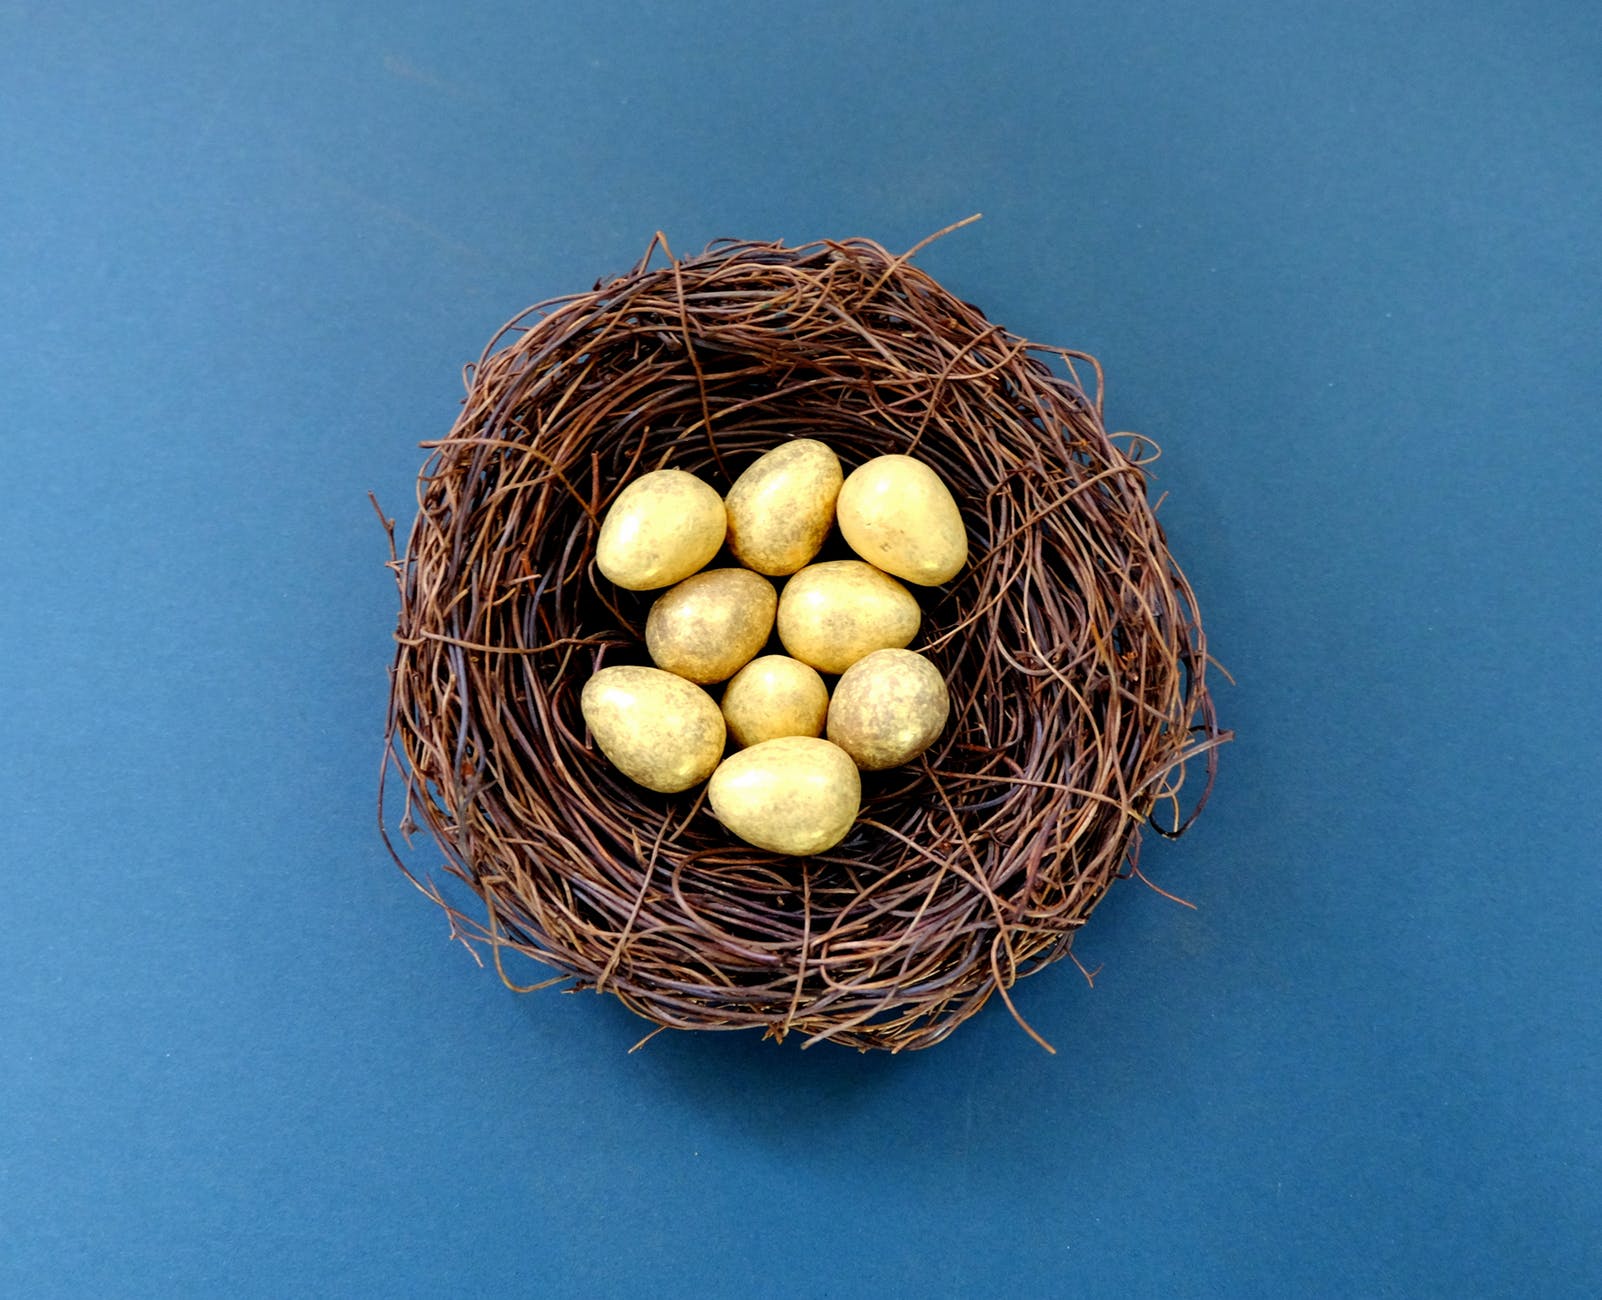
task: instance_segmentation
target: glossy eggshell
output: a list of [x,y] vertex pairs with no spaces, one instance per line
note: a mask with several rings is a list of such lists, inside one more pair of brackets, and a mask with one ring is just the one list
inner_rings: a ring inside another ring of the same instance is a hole
[[778,596],[770,580],[746,569],[728,568],[703,571],[679,583],[655,601],[647,617],[646,644],[655,665],[701,685],[722,681],[734,674],[760,651],[772,632]]
[[730,737],[742,748],[785,736],[817,737],[823,732],[830,699],[824,681],[812,667],[783,655],[765,655],[752,660],[731,679],[724,690],[721,705]]
[[821,853],[837,844],[851,829],[860,806],[861,788],[858,769],[848,754],[826,740],[807,737],[786,737],[767,741],[730,755],[712,775],[707,795],[715,815],[731,833],[755,846],[791,856]]
[[943,730],[950,710],[947,688],[938,669],[922,655],[902,649],[886,649],[865,656],[845,672],[835,686],[829,709],[826,735],[866,770],[881,770],[906,764],[930,747]]
[[730,551],[743,564],[759,573],[778,576],[797,572],[817,554],[834,519],[835,500],[844,480],[838,458],[824,443],[811,439],[797,439],[765,453],[739,476],[725,499]]
[[702,569],[721,548],[727,529],[726,512],[717,491],[697,477],[681,470],[667,469],[650,472],[633,481],[619,493],[605,515],[596,544],[595,561],[602,574],[618,586],[633,590],[650,590],[675,584]]
[[778,602],[777,625],[780,640],[790,655],[824,673],[840,673],[873,650],[906,646],[917,634],[922,614],[916,598],[900,583],[862,560],[827,561],[806,567],[788,579]]
[[598,748],[617,769],[636,783],[658,792],[676,793],[704,781],[716,768],[725,746],[725,724],[718,706],[704,690],[679,676],[651,667],[619,665],[600,669],[585,683],[581,695],[581,711]]
[[967,536],[953,495],[932,468],[912,457],[898,454],[877,457],[864,463],[847,477],[837,497],[836,513],[844,541],[863,559],[891,574],[919,585],[937,585],[948,581],[960,571],[967,558]]

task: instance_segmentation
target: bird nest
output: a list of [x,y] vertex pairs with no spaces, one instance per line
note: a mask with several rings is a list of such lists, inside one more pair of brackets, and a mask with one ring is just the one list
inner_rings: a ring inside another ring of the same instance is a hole
[[[868,1049],[919,1049],[937,1042],[1021,977],[1071,953],[1073,936],[1115,879],[1135,872],[1142,829],[1180,834],[1212,787],[1217,747],[1224,738],[1206,685],[1207,654],[1193,594],[1147,501],[1146,467],[1155,449],[1132,435],[1108,435],[1101,414],[1101,370],[1089,355],[1025,342],[898,256],[863,238],[799,245],[721,241],[702,254],[676,260],[659,236],[633,270],[591,290],[534,306],[499,332],[466,375],[467,396],[419,477],[419,511],[403,553],[393,557],[401,599],[388,721],[386,780],[399,780],[407,842],[421,825],[474,896],[396,860],[514,989],[561,984],[611,993],[661,1028],[757,1030]],[[943,735],[914,765],[864,776],[862,812],[854,829],[831,852],[792,859],[749,847],[727,834],[705,805],[704,787],[672,796],[637,787],[608,763],[585,733],[580,688],[595,669],[642,661],[644,620],[653,594],[615,588],[595,569],[600,519],[619,490],[642,473],[668,466],[692,472],[723,492],[758,455],[795,436],[822,439],[847,472],[871,456],[906,452],[934,467],[957,498],[970,541],[971,561],[955,580],[922,592],[924,631],[912,646],[945,676],[952,714]],[[511,949],[561,973],[527,987],[514,982],[502,957]],[[1188,799],[1182,792],[1187,764],[1204,759],[1205,779]]]

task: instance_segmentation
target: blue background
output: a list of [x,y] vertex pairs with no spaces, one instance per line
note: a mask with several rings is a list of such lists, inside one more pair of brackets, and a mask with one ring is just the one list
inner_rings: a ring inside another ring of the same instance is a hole
[[[1585,3],[636,5],[96,6],[0,3],[0,728],[0,861],[0,1294],[439,1294],[455,1290],[559,1295],[1574,1294],[1602,1290],[1602,798],[1602,509],[1596,350],[1602,328],[1602,29]],[[1153,880],[1196,903],[1191,912],[1132,882],[1116,888],[1080,940],[1094,990],[1066,962],[1018,987],[1020,1009],[1061,1051],[1047,1057],[995,1006],[936,1050],[899,1059],[765,1045],[750,1037],[665,1035],[629,1056],[642,1024],[609,999],[511,995],[471,961],[382,853],[373,808],[395,599],[368,490],[406,523],[423,441],[449,427],[466,362],[506,316],[631,264],[658,228],[683,252],[714,239],[868,235],[898,249],[975,210],[985,219],[926,250],[919,263],[1019,333],[1096,352],[1109,370],[1108,421],[1162,442],[1163,518],[1237,688],[1219,682],[1230,745],[1214,804],[1187,839],[1146,855]]]

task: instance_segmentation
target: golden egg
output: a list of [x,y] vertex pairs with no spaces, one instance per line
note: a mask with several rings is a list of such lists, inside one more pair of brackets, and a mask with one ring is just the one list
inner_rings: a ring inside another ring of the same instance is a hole
[[599,749],[618,770],[638,784],[663,793],[679,792],[705,780],[719,764],[725,744],[725,725],[719,707],[704,690],[681,677],[647,666],[619,666],[605,667],[591,676],[581,691],[581,712]]
[[721,548],[727,530],[726,513],[717,491],[694,475],[680,470],[664,469],[645,474],[620,491],[605,515],[596,544],[596,563],[602,574],[617,585],[635,591],[671,586],[703,568]]
[[821,562],[804,568],[788,580],[779,599],[777,615],[778,635],[789,655],[825,673],[841,673],[865,655],[879,649],[906,646],[918,632],[922,612],[913,594],[891,577],[861,560]]
[[729,734],[737,745],[744,747],[787,736],[816,737],[822,733],[829,705],[829,696],[823,680],[812,667],[784,655],[766,655],[754,659],[733,676],[724,690],[721,706]]
[[948,691],[939,670],[924,656],[901,648],[872,652],[847,669],[836,684],[828,712],[826,737],[845,751],[865,770],[882,770],[907,763],[930,747],[944,729],[949,709]]
[[967,536],[955,499],[933,469],[908,455],[883,455],[863,463],[846,478],[836,501],[836,513],[845,542],[863,559],[889,573],[919,585],[937,585],[948,581],[960,571],[967,558]]
[[654,602],[647,617],[646,644],[653,662],[661,668],[700,684],[719,682],[734,674],[760,651],[772,632],[778,596],[771,581],[746,569],[724,568],[701,572],[677,584]]
[[861,790],[858,770],[850,756],[827,740],[810,737],[785,737],[765,741],[731,755],[718,766],[708,786],[708,798],[715,815],[731,833],[758,847],[789,855],[817,854],[834,846],[850,831],[860,806]]
[[843,481],[838,457],[824,444],[812,439],[795,439],[764,454],[739,476],[725,499],[731,552],[743,565],[767,575],[788,575],[800,569],[817,554],[833,521],[835,501]]

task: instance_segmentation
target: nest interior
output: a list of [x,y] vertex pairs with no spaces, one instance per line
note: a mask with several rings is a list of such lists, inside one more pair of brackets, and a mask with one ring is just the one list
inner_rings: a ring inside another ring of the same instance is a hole
[[[629,273],[531,309],[502,329],[468,373],[465,406],[447,437],[429,446],[411,536],[393,559],[401,596],[384,773],[402,787],[401,831],[425,828],[477,904],[396,860],[515,988],[501,956],[509,949],[556,968],[554,982],[609,992],[660,1027],[746,1029],[893,1050],[930,1046],[1022,976],[1070,953],[1074,934],[1115,878],[1134,870],[1143,827],[1177,836],[1202,808],[1223,738],[1206,684],[1207,653],[1194,598],[1147,500],[1148,442],[1104,429],[1100,370],[1089,356],[1018,339],[878,243],[857,239],[799,245],[726,241],[679,260],[657,239]],[[722,493],[758,454],[798,435],[824,440],[849,469],[883,452],[907,452],[934,466],[954,492],[970,537],[970,564],[946,587],[918,591],[926,619],[914,645],[944,672],[953,708],[943,737],[913,766],[864,776],[862,816],[849,836],[827,855],[788,859],[743,845],[718,826],[698,789],[667,797],[634,786],[588,743],[578,698],[585,679],[605,663],[644,662],[643,629],[652,594],[615,589],[592,564],[598,526],[612,497],[641,472],[669,466],[697,473]],[[1190,760],[1203,759],[1200,789],[1181,793]]]

